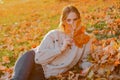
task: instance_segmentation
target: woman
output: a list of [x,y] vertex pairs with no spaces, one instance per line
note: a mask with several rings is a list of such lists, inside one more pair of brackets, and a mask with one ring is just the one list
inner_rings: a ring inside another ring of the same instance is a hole
[[85,33],[84,29],[85,28],[80,25],[81,21],[80,18],[80,14],[78,10],[73,6],[66,6],[63,10],[60,21],[60,29],[52,30],[47,33],[39,46],[27,52],[22,56],[20,57],[16,63],[12,80],[43,80],[47,79],[52,76],[56,76],[67,71],[75,65],[82,59],[84,61],[87,54],[90,50],[90,45],[91,41],[89,36]]

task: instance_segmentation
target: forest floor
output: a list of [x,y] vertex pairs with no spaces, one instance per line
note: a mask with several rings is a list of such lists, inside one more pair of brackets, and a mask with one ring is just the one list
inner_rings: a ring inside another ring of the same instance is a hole
[[[67,5],[73,5],[77,7],[81,13],[82,23],[86,28],[87,32],[94,35],[94,40],[92,45],[90,54],[88,58],[88,61],[92,63],[93,65],[90,69],[84,70],[79,69],[77,65],[69,71],[64,74],[59,75],[55,77],[52,77],[48,80],[114,80],[120,80],[120,68],[119,70],[120,62],[120,0],[0,0],[0,80],[9,80],[13,71],[13,69],[15,62],[19,56],[23,54],[24,52],[33,48],[34,48],[39,45],[45,34],[49,31],[58,27],[59,23],[60,15],[63,8]],[[84,74],[84,72],[86,73],[88,74]]]

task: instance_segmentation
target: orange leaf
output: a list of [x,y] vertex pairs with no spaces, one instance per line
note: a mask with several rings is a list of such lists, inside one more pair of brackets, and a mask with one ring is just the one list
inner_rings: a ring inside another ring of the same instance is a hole
[[90,37],[84,33],[85,29],[86,28],[82,27],[80,29],[75,31],[73,37],[73,39],[76,45],[81,48],[83,45],[84,44],[85,44],[89,41]]
[[37,45],[36,44],[32,44],[32,48],[35,48]]
[[9,57],[7,56],[3,56],[2,59],[3,62],[6,63],[10,63]]
[[119,63],[120,65],[120,61],[118,60],[116,60],[114,64],[116,67]]
[[70,34],[71,33],[70,26],[72,25],[66,23],[68,22],[64,21],[63,23],[64,29],[66,34]]

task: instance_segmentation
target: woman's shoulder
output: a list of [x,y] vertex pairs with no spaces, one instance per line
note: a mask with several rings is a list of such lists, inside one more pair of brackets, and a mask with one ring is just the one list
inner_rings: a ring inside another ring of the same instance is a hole
[[62,32],[56,29],[48,31],[48,33],[44,36],[47,37],[49,36],[50,37],[56,37],[61,34],[62,34]]
[[63,31],[56,29],[52,30],[51,30],[47,33],[50,34],[57,34],[55,33],[59,34],[63,33]]
[[90,38],[94,38],[94,34],[93,33],[89,33],[85,31],[85,34],[89,36]]
[[56,33],[57,31],[55,29],[53,30],[47,31],[49,32],[45,35],[50,35]]
[[83,32],[87,35],[90,35],[87,31]]

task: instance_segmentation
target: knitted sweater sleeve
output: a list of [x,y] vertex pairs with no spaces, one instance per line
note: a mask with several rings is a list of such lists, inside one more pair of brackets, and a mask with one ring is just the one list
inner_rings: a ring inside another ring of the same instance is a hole
[[92,39],[90,39],[86,45],[85,48],[84,54],[82,58],[82,61],[86,61],[89,53],[90,53],[92,43]]
[[35,63],[40,64],[47,64],[54,59],[57,55],[61,53],[60,48],[59,49],[58,45],[55,44],[57,44],[56,41],[55,41],[51,38],[52,37],[50,36],[55,37],[54,34],[57,34],[53,31],[49,31],[51,32],[48,32],[48,34],[46,34],[42,41],[41,42],[41,43],[37,48],[35,52]]

